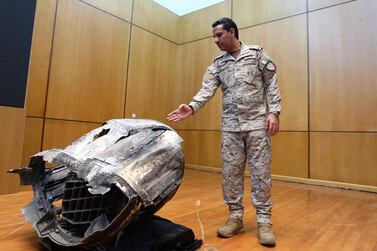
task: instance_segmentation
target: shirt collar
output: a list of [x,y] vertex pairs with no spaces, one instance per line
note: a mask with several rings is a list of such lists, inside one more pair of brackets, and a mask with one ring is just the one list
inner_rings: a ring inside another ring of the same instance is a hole
[[[237,59],[235,60],[238,60],[242,58],[251,54],[249,49],[248,46],[247,46],[240,41],[241,46],[240,50],[241,50],[239,55]],[[230,53],[226,52],[222,55],[224,56],[220,59],[223,61],[234,60],[233,56]]]

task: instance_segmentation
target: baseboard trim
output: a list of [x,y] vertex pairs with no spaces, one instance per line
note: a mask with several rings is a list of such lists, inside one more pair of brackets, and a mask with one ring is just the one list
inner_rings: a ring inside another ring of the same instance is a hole
[[[288,182],[304,184],[336,188],[361,191],[368,192],[377,193],[377,187],[371,186],[340,182],[321,180],[304,178],[287,176],[279,175],[272,174],[272,179],[275,180]],[[205,166],[186,164],[186,168],[195,170],[212,172],[221,173],[221,168]],[[250,176],[250,172],[246,171],[244,176]]]

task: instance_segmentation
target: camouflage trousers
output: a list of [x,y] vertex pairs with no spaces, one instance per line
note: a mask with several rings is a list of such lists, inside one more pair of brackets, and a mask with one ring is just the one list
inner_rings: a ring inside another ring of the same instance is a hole
[[231,217],[242,218],[244,210],[243,203],[242,204],[244,189],[244,176],[246,160],[248,161],[250,172],[252,186],[251,187],[251,196],[253,205],[256,209],[256,218],[257,222],[271,223],[271,211],[272,207],[271,196],[271,141],[270,137],[265,130],[254,130],[256,131],[238,132],[222,132],[222,146],[221,144],[222,160],[223,194],[225,202],[229,207]]

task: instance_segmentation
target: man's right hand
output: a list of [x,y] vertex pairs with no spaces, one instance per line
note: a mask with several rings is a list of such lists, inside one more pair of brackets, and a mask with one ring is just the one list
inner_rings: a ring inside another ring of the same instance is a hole
[[193,113],[193,112],[189,105],[185,104],[181,104],[177,109],[168,114],[166,119],[169,121],[176,122],[180,121],[194,114]]

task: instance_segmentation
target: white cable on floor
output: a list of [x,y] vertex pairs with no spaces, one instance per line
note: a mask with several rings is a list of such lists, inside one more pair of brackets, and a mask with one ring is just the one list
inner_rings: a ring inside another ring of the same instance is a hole
[[[200,225],[202,236],[202,240],[204,244],[205,237],[204,230],[200,217],[199,209],[200,205],[200,200],[197,200],[196,203],[197,211],[197,215],[198,221]],[[204,246],[204,251],[216,251],[218,250],[214,247],[206,244]]]
[[198,221],[200,225],[202,235],[202,239],[204,243],[205,237],[204,230],[200,217],[199,210],[200,204],[200,200],[197,200],[196,203],[197,211],[197,215]]

